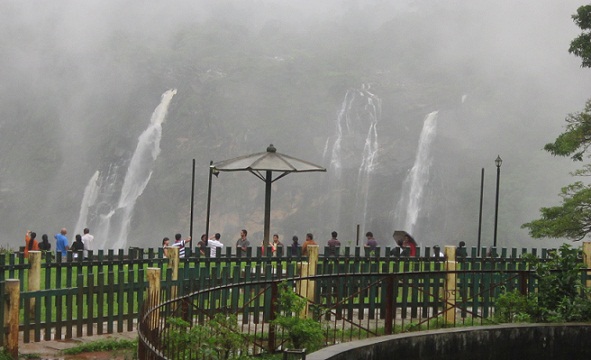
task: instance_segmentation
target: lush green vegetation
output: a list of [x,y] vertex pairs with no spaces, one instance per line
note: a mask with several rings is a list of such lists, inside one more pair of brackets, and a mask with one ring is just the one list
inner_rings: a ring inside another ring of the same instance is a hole
[[587,321],[591,320],[591,302],[590,298],[591,292],[582,281],[581,270],[586,268],[581,260],[581,250],[565,244],[549,257],[549,261],[543,262],[538,258],[531,256],[526,256],[538,282],[538,290],[528,296],[522,295],[515,290],[506,292],[500,295],[496,301],[497,319],[502,322],[521,322],[525,321],[542,322],[558,322]]
[[171,318],[166,321],[170,327],[170,331],[167,336],[167,339],[170,349],[174,349],[175,358],[180,359],[200,359],[204,358],[213,359],[222,359],[226,360],[233,359],[245,358],[244,353],[246,346],[245,339],[239,332],[237,319],[235,315],[226,315],[221,313],[216,315],[204,324],[197,324],[191,327],[189,322],[179,318]]
[[279,295],[277,301],[278,314],[272,323],[278,326],[287,332],[289,340],[288,348],[305,349],[308,351],[314,351],[322,346],[324,337],[322,326],[318,321],[314,319],[311,315],[316,315],[315,317],[321,316],[322,308],[316,308],[316,314],[309,314],[311,317],[301,317],[306,309],[308,301],[292,291],[292,290],[286,281],[279,285]]

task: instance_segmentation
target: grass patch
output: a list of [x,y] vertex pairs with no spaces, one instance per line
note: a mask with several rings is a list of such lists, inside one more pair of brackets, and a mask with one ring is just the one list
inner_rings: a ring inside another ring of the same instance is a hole
[[68,349],[63,350],[62,353],[70,355],[91,352],[99,352],[121,350],[136,350],[138,345],[138,340],[106,339],[84,343]]

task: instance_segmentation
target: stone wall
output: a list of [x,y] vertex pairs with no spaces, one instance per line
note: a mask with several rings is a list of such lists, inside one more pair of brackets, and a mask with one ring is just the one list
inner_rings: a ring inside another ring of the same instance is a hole
[[591,324],[509,324],[481,327],[457,328],[409,333],[387,336],[340,344],[323,349],[307,356],[307,360],[352,360],[361,359],[365,360],[416,359],[458,360],[465,359],[518,359],[523,360],[535,358],[536,360],[551,359],[589,359],[591,355]]

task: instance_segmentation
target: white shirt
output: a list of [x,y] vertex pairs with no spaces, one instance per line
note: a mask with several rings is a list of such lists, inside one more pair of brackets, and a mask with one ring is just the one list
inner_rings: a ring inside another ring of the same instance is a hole
[[84,234],[82,237],[82,241],[84,245],[84,256],[87,257],[88,255],[88,250],[92,250],[92,243],[94,239],[94,236],[90,234]]
[[210,247],[210,257],[213,258],[216,256],[216,251],[219,246],[220,249],[223,248],[224,244],[217,240],[213,239],[209,239],[208,241],[208,245],[206,246]]

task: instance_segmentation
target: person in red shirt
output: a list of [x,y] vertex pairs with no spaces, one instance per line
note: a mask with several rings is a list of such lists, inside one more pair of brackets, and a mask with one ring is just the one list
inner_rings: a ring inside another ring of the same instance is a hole
[[409,252],[409,256],[414,257],[416,256],[416,249],[417,245],[414,239],[407,234],[405,237],[404,237],[402,246],[410,249]]

